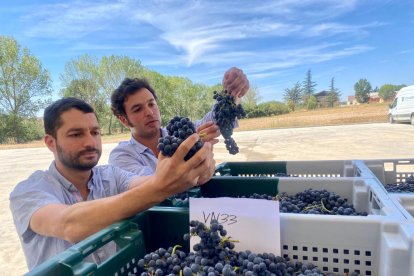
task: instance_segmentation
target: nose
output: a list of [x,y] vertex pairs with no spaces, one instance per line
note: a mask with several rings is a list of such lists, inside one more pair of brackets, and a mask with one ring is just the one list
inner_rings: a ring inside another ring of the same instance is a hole
[[145,109],[145,116],[148,116],[153,115],[154,112],[152,108],[148,106],[146,106]]
[[97,143],[97,139],[99,139],[99,136],[95,135],[90,132],[87,132],[86,136],[85,134],[84,145],[86,147],[91,147],[96,148]]

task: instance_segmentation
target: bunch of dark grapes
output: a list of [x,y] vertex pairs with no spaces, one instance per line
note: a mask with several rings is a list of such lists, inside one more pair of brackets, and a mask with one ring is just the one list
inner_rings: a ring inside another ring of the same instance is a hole
[[413,193],[414,191],[414,176],[410,176],[405,179],[405,182],[398,182],[390,184],[386,184],[385,187],[388,192],[395,193]]
[[246,116],[246,114],[243,108],[240,104],[236,105],[233,97],[225,90],[221,92],[214,91],[214,95],[213,97],[216,101],[216,102],[213,108],[213,116],[215,123],[219,126],[220,130],[225,142],[226,148],[230,154],[236,154],[240,151],[234,139],[231,137],[233,133],[233,129],[235,122],[236,118],[240,119]]
[[330,215],[366,216],[369,215],[365,212],[358,212],[354,209],[353,205],[347,202],[347,199],[340,196],[333,192],[329,192],[325,189],[321,190],[308,189],[303,192],[298,193],[294,195],[288,195],[287,193],[283,193],[275,197],[265,194],[254,194],[248,197],[250,198],[272,200],[279,198],[280,202],[279,208],[281,213],[298,213],[307,214]]
[[[323,274],[316,266],[311,263],[306,263],[291,261],[289,257],[284,257],[276,256],[272,253],[266,253],[258,254],[254,253],[249,250],[239,252],[234,250],[236,241],[227,236],[227,231],[216,220],[212,220],[209,227],[198,221],[190,221],[190,234],[184,234],[184,240],[188,241],[193,236],[199,236],[201,241],[193,246],[194,252],[186,253],[171,247],[167,250],[162,248],[146,255],[138,261],[138,268],[141,272],[140,276],[161,275],[174,275],[191,276],[195,275],[210,276],[222,275],[224,276],[243,275],[247,276],[260,275],[297,275],[320,276],[336,275],[331,273]],[[349,276],[357,276],[358,274],[354,272]]]
[[[191,135],[196,132],[194,124],[188,118],[176,116],[170,120],[166,128],[169,134],[164,137],[159,138],[157,147],[161,152],[164,156],[172,156],[175,152],[181,143]],[[203,145],[203,141],[201,139],[196,142],[185,157],[184,160],[190,159]]]

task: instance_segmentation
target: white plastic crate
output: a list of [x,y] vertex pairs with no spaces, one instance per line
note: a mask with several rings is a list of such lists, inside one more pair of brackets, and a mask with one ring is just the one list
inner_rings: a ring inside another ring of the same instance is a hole
[[414,176],[414,159],[375,159],[371,160],[362,160],[365,164],[378,179],[382,184],[392,184],[398,182],[404,182],[406,178],[410,176]]
[[354,208],[359,212],[366,212],[370,215],[377,215],[390,217],[401,220],[405,220],[406,219],[401,212],[395,205],[384,189],[376,179],[372,178],[360,178],[356,177],[342,178],[326,178],[322,177],[304,178],[285,177],[279,179],[278,187],[279,193],[285,192],[290,195],[294,195],[295,194],[311,188],[315,190],[320,190],[325,189],[330,192],[333,192],[348,200],[348,202],[353,204]]
[[272,177],[277,175],[277,173],[285,173],[291,176],[300,177],[359,177],[361,171],[358,167],[358,163],[353,160],[317,160],[313,161],[269,161],[235,162],[225,162],[216,166],[216,175],[220,176],[239,176],[244,177],[267,176]]
[[372,216],[364,220],[350,216],[339,216],[334,219],[330,216],[324,216],[297,214],[280,214],[282,255],[290,257],[294,261],[312,262],[323,272],[333,272],[339,275],[346,275],[355,271],[362,275],[372,275],[387,276],[394,275],[403,276],[414,275],[414,255],[413,250],[414,246],[414,230],[412,224],[404,224],[394,220],[382,220]]
[[398,209],[402,212],[403,216],[407,218],[410,222],[414,222],[414,194],[394,193],[389,195],[391,196],[390,197]]

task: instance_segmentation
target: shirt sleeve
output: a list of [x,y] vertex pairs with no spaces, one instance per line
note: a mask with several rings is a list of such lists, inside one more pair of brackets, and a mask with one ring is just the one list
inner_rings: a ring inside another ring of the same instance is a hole
[[137,177],[137,175],[135,173],[124,170],[118,167],[112,166],[111,166],[115,180],[116,186],[117,184],[118,193],[120,193],[124,192],[128,190],[131,182],[133,178]]
[[[209,112],[206,113],[202,119],[198,120],[197,119],[194,123],[196,129],[201,125],[208,122],[213,121],[214,121],[213,116],[213,112],[214,104],[212,108]],[[238,126],[238,120],[237,117],[233,125],[233,128],[237,128]]]
[[26,180],[17,185],[10,195],[10,207],[17,232],[22,238],[25,243],[35,234],[30,228],[30,220],[34,212],[47,205],[52,204],[62,204],[62,203],[58,196],[54,192],[52,185],[48,184],[47,177],[44,172],[40,171],[36,172]]
[[120,149],[115,148],[110,154],[108,163],[111,165],[133,173],[137,175],[144,176],[153,174],[153,170],[151,166],[141,164],[139,160],[136,159],[138,158],[133,152],[118,150]]

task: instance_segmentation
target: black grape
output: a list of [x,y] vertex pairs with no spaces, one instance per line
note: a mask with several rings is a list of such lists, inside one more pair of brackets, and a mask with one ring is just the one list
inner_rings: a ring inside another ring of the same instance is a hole
[[[168,134],[164,137],[159,138],[157,147],[163,155],[171,157],[175,152],[181,143],[191,135],[196,132],[195,126],[189,119],[185,117],[176,116],[170,120],[166,127]],[[186,161],[192,157],[204,144],[201,138],[190,150],[183,160],[187,160]]]
[[233,135],[233,129],[236,119],[236,118],[240,119],[246,116],[246,114],[243,108],[240,104],[236,105],[233,97],[225,90],[221,92],[214,91],[214,95],[213,97],[216,101],[216,102],[213,108],[213,118],[215,122],[219,127],[225,143],[227,151],[231,154],[236,154],[240,151],[235,141],[231,136]]

